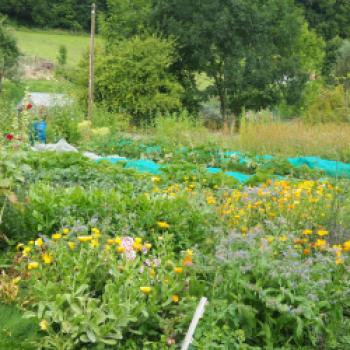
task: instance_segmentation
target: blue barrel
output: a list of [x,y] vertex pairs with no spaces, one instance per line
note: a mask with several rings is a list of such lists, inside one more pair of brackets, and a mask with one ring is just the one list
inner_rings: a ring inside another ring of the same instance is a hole
[[46,130],[47,126],[46,122],[42,120],[43,121],[37,121],[33,123],[32,131],[32,135],[33,141],[34,141],[42,143],[46,143]]

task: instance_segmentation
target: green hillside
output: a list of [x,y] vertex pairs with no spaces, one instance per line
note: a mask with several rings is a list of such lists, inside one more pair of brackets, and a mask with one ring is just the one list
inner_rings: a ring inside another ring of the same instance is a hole
[[58,54],[59,46],[65,45],[68,53],[67,62],[70,65],[76,65],[89,47],[89,35],[75,34],[66,32],[54,31],[31,31],[20,29],[15,29],[14,34],[17,40],[20,51],[27,56],[34,56],[47,59],[56,63],[56,58]]

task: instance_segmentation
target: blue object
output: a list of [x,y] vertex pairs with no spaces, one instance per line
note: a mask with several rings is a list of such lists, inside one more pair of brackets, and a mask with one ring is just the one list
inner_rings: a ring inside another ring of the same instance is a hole
[[42,143],[46,143],[46,133],[47,125],[45,121],[43,120],[41,121],[37,121],[32,124],[32,127],[31,140],[34,141]]

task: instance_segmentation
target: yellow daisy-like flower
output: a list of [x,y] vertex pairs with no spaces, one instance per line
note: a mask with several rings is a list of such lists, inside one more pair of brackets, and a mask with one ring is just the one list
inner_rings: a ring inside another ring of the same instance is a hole
[[339,257],[336,259],[336,264],[339,265],[344,264],[344,259],[343,259]]
[[321,237],[325,236],[329,234],[327,230],[324,230],[322,229],[317,231],[317,235]]
[[75,242],[69,242],[67,243],[69,248],[72,250],[74,250],[76,245]]
[[54,241],[57,241],[62,238],[62,234],[58,233],[56,233],[51,236]]
[[304,235],[310,235],[314,232],[313,231],[309,229],[305,229],[303,232]]
[[152,287],[146,286],[142,287],[140,287],[140,291],[145,294],[149,294],[152,290]]
[[274,237],[272,236],[267,236],[266,239],[269,244],[272,244],[274,240]]
[[345,252],[349,252],[350,250],[350,240],[345,242],[344,241],[343,248]]
[[95,248],[99,246],[99,241],[96,239],[92,239],[90,245],[92,248]]
[[93,237],[91,236],[79,236],[77,237],[80,242],[82,243],[91,242],[91,241]]
[[94,227],[94,228],[91,229],[92,235],[94,238],[99,238],[101,235],[101,233],[99,229]]
[[46,253],[42,255],[42,259],[45,264],[51,264],[53,260],[52,256],[51,256],[47,253]]
[[174,303],[178,303],[180,299],[180,297],[179,296],[175,294],[175,295],[172,296],[172,300]]
[[35,240],[35,246],[36,246],[40,247],[43,246],[44,243],[42,238],[37,238],[39,239]]
[[67,235],[68,234],[70,233],[70,229],[66,228],[63,229],[63,234]]
[[112,245],[115,244],[115,240],[113,239],[108,239],[107,242],[108,245]]
[[32,262],[28,263],[28,270],[33,270],[38,268],[39,267],[39,263],[37,262]]
[[154,177],[153,178],[152,176],[151,181],[155,183],[159,183],[161,179],[160,177],[156,176]]
[[283,235],[279,237],[279,241],[284,242],[286,242],[288,239],[289,238],[285,235]]
[[125,252],[125,248],[121,246],[117,247],[116,251],[119,253],[124,253]]
[[210,196],[208,197],[207,198],[207,203],[208,205],[212,205],[216,204],[216,199],[214,197]]
[[39,324],[40,328],[42,331],[46,331],[48,328],[48,322],[46,320],[42,320]]
[[142,244],[135,242],[133,244],[133,249],[138,252],[142,250]]
[[193,255],[193,250],[192,249],[188,249],[187,251],[186,249],[186,255],[192,257]]
[[148,251],[149,250],[152,248],[152,244],[148,243],[145,243],[145,247]]
[[159,228],[163,229],[167,229],[171,226],[166,222],[162,221],[158,221],[157,223]]
[[32,240],[31,239],[28,243],[29,246],[33,246],[35,242]]
[[115,239],[115,243],[118,245],[121,245],[122,242],[120,237],[116,237]]
[[325,247],[327,243],[326,241],[322,239],[318,239],[314,244],[315,247],[317,248],[321,248],[321,249]]
[[174,270],[175,273],[180,274],[183,272],[183,268],[181,267],[175,267]]
[[23,256],[29,256],[27,255],[31,252],[31,248],[27,246],[25,248],[24,246],[23,253],[22,252]]
[[136,238],[135,238],[134,242],[139,244],[142,243],[142,238],[138,237]]

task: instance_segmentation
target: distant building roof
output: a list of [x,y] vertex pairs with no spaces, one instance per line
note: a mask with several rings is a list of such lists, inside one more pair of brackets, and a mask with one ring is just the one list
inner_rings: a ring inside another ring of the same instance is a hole
[[[58,107],[62,107],[73,103],[72,99],[67,96],[66,94],[52,93],[51,93],[50,93],[28,92],[27,97],[32,105],[37,108],[43,107],[45,108]],[[21,110],[23,107],[23,98],[18,105],[18,109]]]

